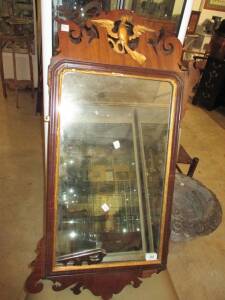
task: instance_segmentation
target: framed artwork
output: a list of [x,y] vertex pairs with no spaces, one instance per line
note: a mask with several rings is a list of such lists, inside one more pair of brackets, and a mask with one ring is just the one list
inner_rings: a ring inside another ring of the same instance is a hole
[[200,15],[200,11],[192,11],[191,14],[188,26],[187,33],[190,34],[194,34],[199,20]]
[[225,13],[225,0],[206,0],[205,3],[204,8],[207,9],[211,10],[224,11]]

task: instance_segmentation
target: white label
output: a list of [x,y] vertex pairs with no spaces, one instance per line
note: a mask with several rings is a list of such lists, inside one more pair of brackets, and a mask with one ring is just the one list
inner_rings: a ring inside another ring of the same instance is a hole
[[65,32],[69,32],[69,25],[65,24],[61,24],[61,31]]
[[155,252],[151,253],[146,253],[145,255],[145,259],[148,260],[157,260],[157,253],[153,253]]
[[108,212],[110,208],[105,202],[101,207],[102,208],[104,212]]

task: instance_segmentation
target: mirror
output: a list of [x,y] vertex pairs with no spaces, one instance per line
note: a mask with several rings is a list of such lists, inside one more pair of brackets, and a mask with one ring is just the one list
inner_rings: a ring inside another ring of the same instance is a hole
[[118,262],[155,262],[161,259],[162,254],[166,204],[171,146],[170,144],[174,111],[173,107],[176,87],[171,79],[148,76],[142,76],[114,73],[108,73],[71,69],[64,69],[59,80],[58,121],[58,132],[56,170],[57,175],[55,179],[56,222],[55,229],[55,266],[72,266],[106,264]]

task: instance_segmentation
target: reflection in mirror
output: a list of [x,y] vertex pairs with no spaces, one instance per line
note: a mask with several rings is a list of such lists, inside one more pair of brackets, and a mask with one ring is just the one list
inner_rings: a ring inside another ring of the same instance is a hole
[[58,166],[59,173],[57,193],[58,205],[57,213],[56,256],[57,265],[69,265],[94,264],[102,262],[125,261],[138,261],[153,260],[158,258],[160,245],[161,221],[164,187],[166,175],[166,164],[168,141],[168,134],[170,119],[170,109],[173,89],[171,83],[147,78],[88,73],[68,70],[63,74],[61,99],[59,107],[60,123],[59,153]]

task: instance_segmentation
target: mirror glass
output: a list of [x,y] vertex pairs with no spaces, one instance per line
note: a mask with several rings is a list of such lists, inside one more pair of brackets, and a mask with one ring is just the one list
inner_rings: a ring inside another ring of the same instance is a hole
[[57,189],[56,193],[57,201],[56,256],[56,265],[77,265],[127,261],[138,261],[155,260],[159,257],[162,211],[166,174],[168,142],[173,87],[170,82],[156,79],[114,74],[89,73],[83,71],[69,70],[63,73],[60,90],[61,96],[58,107],[59,115],[58,167]]

